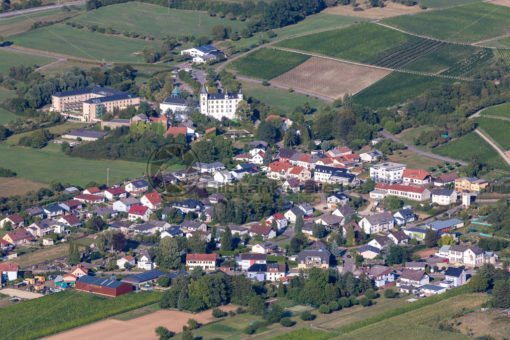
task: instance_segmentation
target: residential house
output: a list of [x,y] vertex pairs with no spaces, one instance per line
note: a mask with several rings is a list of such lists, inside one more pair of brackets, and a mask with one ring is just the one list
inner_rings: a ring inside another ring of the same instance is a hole
[[254,264],[247,269],[245,274],[247,278],[253,281],[257,281],[261,282],[265,280],[266,278],[267,265],[265,264]]
[[378,160],[379,158],[383,156],[383,153],[377,150],[373,150],[375,151],[371,151],[359,154],[361,161],[366,162],[374,162]]
[[153,261],[152,257],[147,250],[144,250],[140,252],[139,257],[137,263],[137,268],[145,270],[150,270],[154,269],[155,265]]
[[87,204],[96,204],[101,203],[105,201],[105,198],[101,196],[97,195],[87,194],[81,194],[83,195],[78,195],[74,197],[74,199]]
[[249,233],[250,237],[255,237],[253,236],[260,235],[265,240],[275,238],[276,236],[276,232],[269,226],[264,226],[259,224],[255,224],[257,225],[254,225],[250,228]]
[[[377,183],[374,190],[379,195],[380,192],[384,192],[386,196],[395,196],[407,199],[418,201],[424,201],[430,199],[430,191],[423,187],[418,186],[397,184]],[[371,192],[370,197],[377,199]]]
[[131,195],[137,196],[142,194],[147,191],[148,191],[149,187],[147,182],[142,179],[138,179],[140,180],[135,180],[128,183],[124,186],[125,191],[129,193]]
[[304,217],[305,214],[304,213],[300,208],[296,207],[292,207],[291,209],[287,211],[284,215],[284,217],[292,223],[295,223],[298,216],[300,216]]
[[434,180],[434,186],[443,186],[453,184],[455,183],[455,180],[459,178],[457,174],[458,173],[448,173],[450,174],[445,174],[440,176]]
[[19,265],[14,263],[0,263],[0,283],[4,281],[10,281],[17,280],[18,276],[19,269]]
[[430,173],[422,169],[415,170],[413,169],[405,169],[403,173],[402,180],[404,184],[425,185],[432,182],[432,178]]
[[234,178],[230,171],[224,170],[220,171],[215,172],[213,177],[214,181],[215,182],[221,185],[223,185],[230,184],[234,179]]
[[265,265],[267,262],[267,256],[266,254],[262,254],[252,253],[253,254],[245,253],[241,253],[236,259],[236,264],[242,271],[246,271],[250,267],[256,264],[261,264]]
[[35,206],[30,208],[29,208],[24,211],[25,213],[33,218],[44,218],[44,213],[43,209],[37,206]]
[[214,271],[216,268],[216,263],[218,259],[218,254],[199,254],[193,253],[195,254],[186,254],[186,265],[189,270],[193,270],[196,267],[201,267],[205,271]]
[[[45,219],[32,223],[27,229],[33,236],[39,238],[49,234],[56,233],[60,234],[64,232],[68,222],[61,222],[57,220],[51,219]],[[68,219],[72,222],[75,222],[75,219],[72,218]],[[65,219],[62,221],[66,221]]]
[[271,254],[280,252],[280,248],[277,245],[270,242],[263,242],[255,245],[251,248],[251,252],[253,253],[260,254]]
[[49,217],[54,217],[62,215],[65,213],[65,210],[61,207],[58,205],[52,205],[43,209],[46,216],[46,217],[51,218]]
[[84,265],[80,264],[79,264],[74,268],[72,269],[71,274],[78,278],[88,275],[89,271]]
[[293,123],[293,121],[285,117],[274,115],[268,115],[265,120],[266,121],[272,120],[273,119],[282,121],[282,129],[284,132],[288,130]]
[[299,166],[295,166],[289,170],[287,176],[287,178],[295,178],[301,181],[305,181],[311,179],[311,172],[307,168]]
[[16,213],[8,216],[1,220],[0,221],[0,228],[4,228],[8,222],[9,223],[10,223],[12,229],[21,228],[25,227],[24,226],[24,219],[20,215]]
[[204,208],[204,204],[200,201],[196,199],[188,199],[178,202],[174,202],[172,205],[173,208],[177,209],[177,211],[183,214],[186,214],[190,212],[200,213],[200,211]]
[[117,266],[121,269],[127,268],[131,268],[135,267],[136,263],[136,258],[132,256],[124,256],[116,261]]
[[432,229],[438,233],[440,234],[463,227],[464,226],[464,222],[463,221],[456,218],[451,218],[453,219],[443,220],[437,221],[426,224],[426,228],[428,228]]
[[385,236],[379,236],[369,242],[368,243],[369,246],[372,246],[380,250],[382,250],[385,248],[391,247],[394,243],[389,237]]
[[444,279],[448,284],[449,286],[456,287],[466,284],[466,271],[462,268],[449,267],[445,272],[445,279]]
[[463,178],[459,178],[455,179],[455,190],[459,193],[463,192],[464,191],[468,191],[478,193],[480,192],[488,186],[488,181],[486,180],[480,179],[476,177],[461,177]]
[[314,180],[318,182],[325,183],[334,184],[351,185],[355,185],[359,184],[359,181],[354,174],[349,173],[347,169],[329,166],[316,165],[314,173]]
[[416,217],[414,213],[411,209],[407,208],[406,209],[402,209],[396,212],[393,216],[396,224],[401,226],[405,226],[407,223],[414,222]]
[[74,200],[70,200],[60,203],[59,206],[61,207],[68,213],[75,213],[79,211],[83,208],[83,202],[73,199]]
[[9,232],[3,236],[3,239],[8,242],[12,245],[18,246],[27,245],[31,243],[34,239],[33,235],[25,229],[20,228],[13,231]]
[[363,229],[366,234],[370,234],[374,233],[385,232],[394,227],[394,220],[392,215],[388,212],[383,212],[376,214],[365,217],[359,222],[359,226]]
[[369,279],[370,277],[374,281],[377,288],[383,287],[384,286],[394,281],[395,279],[392,269],[386,266],[380,265],[374,265],[369,269],[368,273]]
[[116,200],[122,198],[126,198],[128,194],[124,188],[119,186],[120,187],[113,187],[108,189],[104,191],[104,194],[107,199],[111,201]]
[[325,213],[315,219],[315,223],[318,224],[323,225],[331,229],[338,226],[342,223],[343,219],[344,218],[336,215],[334,215]]
[[436,203],[439,205],[447,205],[454,204],[457,200],[457,192],[454,190],[440,189],[436,189],[432,191],[431,196],[432,203]]
[[327,203],[329,208],[335,208],[339,205],[344,206],[349,202],[350,198],[349,196],[342,192],[336,192],[327,197]]
[[445,291],[446,293],[446,288],[441,286],[430,284],[426,284],[418,288],[420,292],[420,293],[426,296],[430,296],[444,293]]
[[154,211],[155,210],[159,209],[161,206],[162,199],[160,195],[157,191],[152,191],[154,192],[148,193],[146,194],[141,197],[140,202],[143,206],[145,206]]
[[203,231],[203,232],[207,231],[207,225],[204,223],[199,221],[191,220],[184,220],[180,225],[181,230],[185,233],[193,232],[198,231]]
[[280,263],[271,263],[267,264],[266,276],[266,280],[268,280],[272,282],[280,281],[286,274],[286,264],[284,263],[278,264]]
[[309,216],[313,215],[314,209],[309,203],[302,203],[297,206],[304,214]]
[[412,270],[425,271],[426,267],[427,264],[424,262],[413,261],[409,261],[405,263],[405,268],[408,269]]
[[336,209],[332,212],[332,215],[342,217],[342,221],[341,223],[342,225],[347,223],[350,222],[351,216],[355,215],[357,213],[354,209],[347,205],[346,205]]
[[94,195],[103,196],[104,194],[103,190],[101,190],[97,187],[93,187],[83,190],[82,194],[90,195]]
[[65,215],[59,218],[58,221],[68,227],[78,227],[81,225],[81,221],[80,220],[76,215],[72,214],[68,215]]
[[449,245],[443,245],[436,254],[437,257],[448,258],[449,256],[449,250],[451,246]]
[[298,255],[298,269],[306,269],[315,268],[328,269],[330,265],[330,261],[331,253],[324,248],[319,248],[315,250],[307,250],[301,251]]
[[218,192],[215,192],[208,196],[210,204],[217,204],[223,202],[225,202],[225,196],[222,194]]
[[426,229],[414,227],[412,228],[403,229],[403,232],[411,239],[415,239],[419,241],[423,241],[425,239]]
[[422,286],[426,284],[429,284],[429,276],[423,271],[408,269],[404,269],[397,282],[397,286],[410,286],[417,287]]
[[365,245],[358,248],[357,251],[364,259],[373,259],[379,255],[380,253],[380,249],[377,248],[369,245]]
[[352,150],[350,148],[346,147],[339,146],[326,152],[331,157],[338,157],[347,155],[352,154]]
[[285,162],[280,161],[276,161],[269,164],[268,169],[267,175],[269,178],[278,180],[281,179],[286,179],[288,171],[293,167],[292,164]]
[[102,218],[102,219],[106,219],[115,218],[118,214],[119,213],[110,207],[97,207],[94,211],[94,215],[95,215]]
[[287,192],[291,192],[296,193],[301,191],[301,182],[296,178],[287,178],[285,182],[284,182],[282,186],[283,190]]
[[360,254],[365,259],[369,259],[371,260],[377,257],[381,252],[378,248],[367,245],[366,245],[358,248],[358,254]]
[[186,169],[179,170],[172,173],[173,177],[180,181],[188,181],[193,180],[197,178],[199,173],[196,169],[190,168],[184,168]]
[[114,202],[112,206],[113,210],[120,212],[125,212],[127,213],[132,206],[137,205],[141,205],[141,202],[137,199],[133,197],[129,197],[127,198],[123,198],[115,202]]
[[200,173],[207,173],[212,174],[218,171],[225,170],[226,168],[224,164],[220,162],[205,163],[197,162],[193,164],[192,168],[196,170]]
[[179,226],[172,226],[166,230],[162,232],[161,232],[160,236],[161,238],[168,237],[173,237],[171,238],[183,236],[184,234]]
[[396,244],[397,245],[403,245],[407,244],[409,239],[405,232],[402,230],[396,230],[398,231],[393,231],[388,234],[388,238],[392,240],[392,242]]
[[288,226],[288,221],[281,213],[277,213],[269,217],[265,220],[267,226],[272,226],[273,221],[275,221],[278,231]]
[[278,154],[278,158],[280,162],[289,162],[291,159],[298,151],[290,149],[280,148]]
[[156,233],[157,232],[162,232],[169,229],[171,226],[170,224],[164,221],[154,220],[150,220],[135,226],[130,229],[136,234],[152,235]]
[[449,250],[448,259],[450,263],[455,264],[463,265],[471,267],[479,266],[484,263],[484,252],[480,247],[476,246],[456,245],[452,245]]
[[370,171],[370,177],[374,182],[378,182],[392,184],[396,184],[402,182],[403,173],[407,165],[393,162],[384,162],[380,163],[371,166]]
[[148,221],[152,212],[148,207],[140,205],[132,205],[128,212],[128,220],[131,221],[135,221],[139,219],[143,220],[144,221]]

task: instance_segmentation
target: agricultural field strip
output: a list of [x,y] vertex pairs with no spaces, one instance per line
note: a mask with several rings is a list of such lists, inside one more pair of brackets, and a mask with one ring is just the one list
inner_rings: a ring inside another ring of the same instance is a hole
[[405,69],[400,69],[381,66],[363,63],[340,58],[336,57],[325,56],[317,53],[304,51],[293,49],[277,46],[270,46],[270,48],[277,49],[289,52],[297,53],[311,56],[319,58],[327,59],[335,61],[354,65],[361,66],[378,69],[389,71],[396,71],[404,73],[419,75],[437,77],[449,79],[454,79],[466,81],[470,81],[473,79],[464,77],[456,76],[449,76],[435,73],[414,71]]

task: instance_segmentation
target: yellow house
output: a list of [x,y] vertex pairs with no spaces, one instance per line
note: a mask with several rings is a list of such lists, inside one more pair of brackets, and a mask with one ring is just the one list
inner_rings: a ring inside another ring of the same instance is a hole
[[304,250],[298,254],[298,269],[308,269],[316,267],[316,268],[327,269],[329,268],[330,262],[331,253],[327,250],[323,248],[319,248],[312,250]]
[[455,191],[460,192],[458,193],[465,191],[480,192],[488,186],[488,181],[486,180],[480,179],[476,177],[463,177],[455,180]]

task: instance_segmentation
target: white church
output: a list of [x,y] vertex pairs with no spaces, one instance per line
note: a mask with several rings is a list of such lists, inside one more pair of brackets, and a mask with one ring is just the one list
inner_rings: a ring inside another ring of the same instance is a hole
[[216,119],[220,120],[224,117],[228,119],[235,119],[236,111],[238,104],[242,101],[244,97],[242,91],[235,93],[230,93],[226,91],[223,93],[208,93],[204,85],[200,93],[200,111],[202,114],[214,117]]

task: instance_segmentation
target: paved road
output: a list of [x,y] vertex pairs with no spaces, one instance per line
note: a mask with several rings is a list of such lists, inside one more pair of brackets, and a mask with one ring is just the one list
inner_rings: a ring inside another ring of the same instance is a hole
[[474,131],[480,136],[495,149],[498,153],[505,161],[509,166],[510,164],[510,160],[506,153],[490,138],[482,131],[478,128]]
[[456,163],[457,162],[462,165],[467,165],[467,163],[463,162],[464,161],[456,160],[451,158],[438,155],[428,152],[420,150],[412,146],[407,145],[399,140],[399,139],[391,134],[387,131],[382,129],[381,133],[385,138],[389,138],[395,142],[403,144],[407,147],[407,149],[420,155],[435,159],[452,163]]
[[80,1],[76,1],[55,5],[43,6],[21,10],[8,12],[0,14],[0,19],[9,17],[13,16],[22,15],[35,12],[53,9],[64,7],[64,6],[81,5],[85,4],[85,0],[78,0]]

